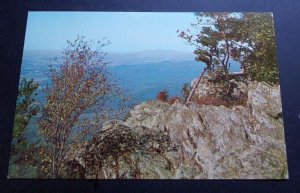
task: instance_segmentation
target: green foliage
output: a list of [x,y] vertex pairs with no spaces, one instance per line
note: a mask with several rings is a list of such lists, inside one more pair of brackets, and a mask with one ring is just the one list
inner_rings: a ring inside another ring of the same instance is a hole
[[27,141],[25,136],[26,128],[28,124],[32,117],[36,115],[39,110],[38,104],[35,104],[35,100],[32,96],[36,95],[36,91],[39,85],[31,79],[31,80],[22,79],[20,82],[16,107],[15,119],[14,123],[13,132],[13,140],[11,146],[11,150],[10,165],[9,174],[8,176],[12,178],[21,176],[23,177],[29,175],[36,169],[33,165],[36,161],[35,157],[33,153],[36,149],[35,144],[31,143]]
[[198,23],[192,25],[194,29],[198,29],[201,25],[201,29],[199,33],[195,34],[190,30],[187,30],[187,32],[181,32],[178,36],[188,41],[187,42],[191,45],[195,46],[194,54],[196,55],[196,60],[205,63],[205,68],[207,72],[214,73],[217,71],[220,72],[220,68],[222,71],[221,76],[227,76],[229,72],[230,64],[230,60],[229,60],[236,51],[241,45],[232,39],[240,37],[237,34],[239,19],[235,14],[225,13],[197,13],[197,19]]
[[248,57],[241,62],[244,69],[249,78],[259,81],[264,81],[270,84],[279,84],[279,79],[278,68],[276,60],[275,41],[275,36],[273,24],[273,18],[271,14],[267,13],[246,13],[243,17],[245,28],[240,30],[242,34],[247,35],[247,38],[244,38],[244,41],[251,46],[252,50],[248,51]]
[[181,91],[180,100],[184,103],[188,98],[189,95],[192,89],[190,85],[187,83],[186,83],[182,86]]
[[182,31],[178,36],[186,40],[188,44],[195,46],[195,50],[196,60],[205,63],[205,69],[209,73],[216,75],[218,72],[218,76],[226,80],[229,73],[230,63],[231,60],[240,61],[245,76],[253,80],[262,81],[272,84],[279,84],[278,69],[275,56],[275,38],[273,24],[273,16],[269,13],[223,13],[197,13],[197,23],[192,25],[192,30]]
[[33,116],[35,116],[38,110],[38,109],[37,105],[34,105],[35,99],[32,98],[32,95],[36,95],[35,91],[38,87],[38,84],[31,79],[31,80],[22,79],[20,82],[19,87],[19,92],[17,101],[15,119],[13,133],[13,138],[17,141],[19,141],[23,139],[23,137],[24,131],[29,121],[32,117]]

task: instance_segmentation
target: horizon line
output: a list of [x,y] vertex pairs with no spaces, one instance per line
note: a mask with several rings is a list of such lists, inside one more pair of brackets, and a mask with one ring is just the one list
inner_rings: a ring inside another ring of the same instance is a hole
[[[133,53],[138,52],[155,51],[164,51],[175,52],[188,53],[192,53],[194,52],[179,50],[163,49],[142,49],[144,50],[128,51],[105,51],[103,50],[104,52],[109,53]],[[64,49],[23,49],[23,53],[25,51],[64,51]]]

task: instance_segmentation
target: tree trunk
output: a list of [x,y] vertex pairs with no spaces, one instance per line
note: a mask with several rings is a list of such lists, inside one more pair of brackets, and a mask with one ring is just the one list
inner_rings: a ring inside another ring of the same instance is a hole
[[199,84],[202,77],[203,76],[207,69],[205,67],[200,74],[196,83],[194,84],[192,89],[186,101],[186,104],[190,101],[195,91]]

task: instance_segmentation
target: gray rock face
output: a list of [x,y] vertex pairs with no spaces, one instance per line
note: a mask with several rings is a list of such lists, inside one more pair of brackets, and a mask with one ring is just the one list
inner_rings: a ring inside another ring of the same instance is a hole
[[[204,77],[203,76],[198,86],[195,90],[195,94],[197,98],[201,98],[201,97],[218,95],[218,93],[221,93],[223,88],[225,87],[221,85],[223,84],[219,84],[213,83],[215,84],[210,83],[208,78]],[[243,93],[247,93],[249,88],[248,87],[247,83],[241,81],[237,81],[233,79],[229,81],[231,82],[230,83],[233,88],[233,91],[232,96],[235,97],[240,97]],[[192,80],[191,85],[193,87],[197,81],[199,79],[195,78],[196,79]],[[252,82],[250,82],[250,85],[254,83]]]
[[249,85],[248,99],[247,104],[252,105],[254,110],[257,111],[261,112],[262,111],[268,115],[274,117],[278,117],[279,115],[282,111],[281,99],[280,94],[280,88],[279,86],[275,87],[272,87],[265,83],[263,83],[259,82],[259,83],[256,82]]
[[222,106],[201,105],[195,104],[184,105],[177,102],[172,105],[158,101],[149,101],[136,106],[131,110],[129,118],[124,122],[107,126],[90,142],[84,146],[83,150],[74,158],[86,168],[85,178],[130,178],[153,179],[177,179],[181,178],[194,179],[282,179],[288,177],[287,168],[287,161],[282,117],[280,117],[281,109],[279,87],[273,87],[264,83],[248,83],[248,100],[246,106],[236,106],[229,108]]

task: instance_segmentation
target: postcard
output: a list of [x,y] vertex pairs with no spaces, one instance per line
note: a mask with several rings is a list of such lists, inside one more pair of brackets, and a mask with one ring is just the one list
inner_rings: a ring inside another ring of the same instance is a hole
[[272,13],[256,12],[65,12],[29,11],[28,15],[19,86],[10,156],[8,178],[67,179],[236,179],[288,179],[288,171],[276,51],[274,25]]

